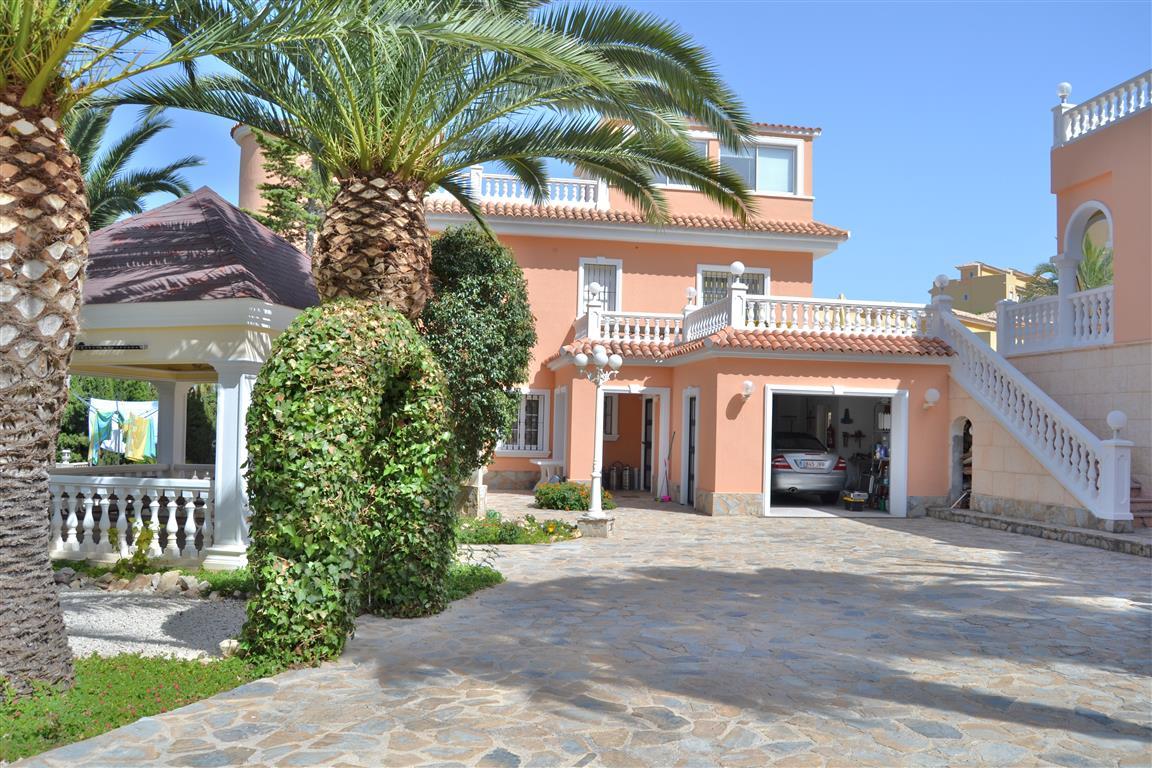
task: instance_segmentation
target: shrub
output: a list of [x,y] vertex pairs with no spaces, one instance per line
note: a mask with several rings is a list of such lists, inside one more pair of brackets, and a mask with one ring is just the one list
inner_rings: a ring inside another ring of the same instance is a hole
[[[542,483],[536,486],[535,499],[537,507],[544,509],[579,511],[587,511],[590,505],[591,491],[590,486],[570,481],[558,483]],[[613,510],[616,506],[609,492],[602,490],[602,508]]]
[[444,609],[445,582],[454,553],[452,502],[454,489],[446,474],[450,435],[443,373],[425,343],[406,318],[373,302],[341,300],[306,310],[278,337],[256,383],[249,412],[249,493],[252,503],[249,567],[256,588],[241,639],[244,652],[284,661],[314,662],[340,653],[360,608],[384,615],[419,616]]
[[494,568],[485,565],[461,563],[457,562],[452,565],[448,575],[447,592],[448,600],[453,601],[458,600],[478,591],[501,583],[505,580],[502,574]]
[[474,226],[448,229],[433,241],[432,273],[435,294],[421,315],[422,332],[445,372],[451,401],[454,458],[460,478],[489,462],[496,442],[508,432],[520,397],[511,389],[527,380],[532,351],[537,339],[523,275],[511,252]]

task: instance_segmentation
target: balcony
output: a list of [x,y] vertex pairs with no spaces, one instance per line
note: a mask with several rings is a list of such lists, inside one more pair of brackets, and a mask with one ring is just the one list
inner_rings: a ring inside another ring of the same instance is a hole
[[1001,301],[997,307],[997,346],[1003,355],[1022,354],[1111,344],[1113,340],[1114,314],[1113,286],[1109,286],[1058,296],[1052,296],[1025,302]]
[[1128,117],[1152,107],[1152,69],[1079,104],[1069,104],[1064,101],[1070,93],[1071,87],[1063,82],[1060,87],[1061,103],[1053,109],[1054,121],[1053,149],[1062,147]]
[[[595,179],[565,178],[550,178],[547,183],[547,197],[541,204],[601,210],[609,210],[609,195],[607,182]],[[526,186],[515,175],[484,172],[483,166],[474,166],[469,169],[468,186],[473,192],[474,199],[480,202],[500,203],[516,205],[534,205],[538,204]],[[440,190],[432,193],[433,197],[449,197],[447,192]]]
[[[745,285],[737,281],[732,284],[726,297],[702,307],[689,305],[680,313],[657,313],[602,310],[599,298],[599,286],[593,284],[587,313],[576,320],[574,337],[581,339],[637,344],[676,345],[702,339],[730,327],[740,330],[775,332],[795,332],[852,336],[923,337],[932,335],[931,309],[921,304],[747,294]],[[733,274],[739,277],[745,269],[738,261],[733,267]]]

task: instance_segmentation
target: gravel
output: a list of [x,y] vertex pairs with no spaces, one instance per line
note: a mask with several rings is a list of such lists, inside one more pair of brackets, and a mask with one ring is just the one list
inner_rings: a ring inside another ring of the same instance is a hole
[[71,649],[76,656],[98,655],[109,656],[124,653],[138,653],[151,656],[175,656],[183,658],[197,658],[220,655],[219,642],[238,636],[245,617],[245,602],[240,600],[209,600],[151,594],[117,592],[111,593],[100,590],[62,590],[60,596]]

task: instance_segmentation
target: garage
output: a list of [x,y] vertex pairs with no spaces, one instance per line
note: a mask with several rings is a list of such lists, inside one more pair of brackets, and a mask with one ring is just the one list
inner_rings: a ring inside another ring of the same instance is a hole
[[[765,436],[765,513],[773,517],[877,517],[904,516],[906,512],[907,450],[907,397],[900,391],[855,391],[834,387],[794,390],[766,387]],[[844,496],[854,493],[852,503],[845,503]]]

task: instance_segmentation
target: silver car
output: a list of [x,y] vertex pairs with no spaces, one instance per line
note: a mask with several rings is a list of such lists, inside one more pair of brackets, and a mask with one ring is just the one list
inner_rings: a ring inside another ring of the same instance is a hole
[[773,455],[771,465],[771,488],[774,493],[807,493],[818,494],[825,503],[831,503],[836,501],[845,485],[847,476],[847,466],[844,459],[829,451],[817,438],[805,433],[786,432],[773,434]]

